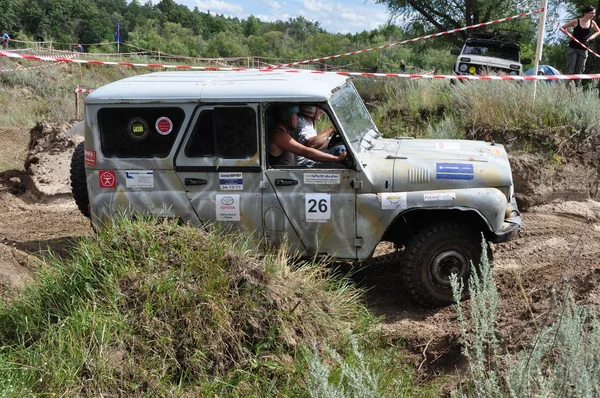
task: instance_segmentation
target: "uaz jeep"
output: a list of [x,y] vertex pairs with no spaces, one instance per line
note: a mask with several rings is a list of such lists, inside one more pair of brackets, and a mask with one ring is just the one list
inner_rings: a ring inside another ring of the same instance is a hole
[[[286,242],[292,249],[306,256],[327,256],[332,259],[361,261],[369,259],[380,241],[393,242],[399,249],[395,257],[407,290],[416,301],[426,306],[440,306],[452,302],[450,276],[453,272],[463,279],[468,276],[472,260],[476,264],[480,256],[482,235],[490,242],[506,242],[519,232],[521,219],[516,206],[510,166],[503,145],[485,142],[457,140],[383,139],[350,79],[346,76],[305,71],[163,72],[128,78],[94,90],[85,100],[85,144],[78,147],[72,157],[71,174],[73,193],[79,207],[97,228],[111,218],[125,214],[148,213],[199,226],[207,222],[218,222],[250,231],[275,244]],[[310,166],[273,166],[268,164],[267,141],[274,107],[285,104],[318,106],[323,109],[339,133],[332,145],[345,145],[348,154],[346,164],[317,163]]]
[[517,75],[522,75],[523,71],[522,64],[531,64],[531,59],[527,58],[521,59],[520,54],[520,46],[514,41],[510,41],[506,38],[501,36],[497,37],[490,33],[477,33],[466,39],[461,50],[454,48],[450,52],[457,57],[453,70],[456,75],[489,75],[494,74]]

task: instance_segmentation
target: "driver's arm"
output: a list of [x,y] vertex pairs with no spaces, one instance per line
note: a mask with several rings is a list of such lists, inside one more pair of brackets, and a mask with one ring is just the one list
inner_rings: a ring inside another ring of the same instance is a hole
[[326,149],[328,146],[329,140],[335,131],[335,127],[331,126],[317,135],[308,139],[305,143],[305,145],[312,148],[321,149]]
[[282,132],[277,132],[270,140],[275,142],[273,143],[285,151],[294,153],[295,154],[319,162],[323,162],[342,163],[346,157],[346,152],[341,153],[340,155],[336,156],[322,152],[320,150],[309,147],[299,143],[290,136]]

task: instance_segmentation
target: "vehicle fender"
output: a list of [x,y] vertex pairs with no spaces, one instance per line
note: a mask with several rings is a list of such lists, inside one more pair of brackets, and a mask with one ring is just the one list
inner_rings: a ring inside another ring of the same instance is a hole
[[371,254],[386,232],[396,221],[409,212],[434,210],[439,211],[451,210],[470,211],[478,215],[490,233],[502,229],[508,203],[504,194],[496,188],[468,188],[462,189],[404,192],[386,192],[363,194],[357,194],[357,236],[362,238],[363,245],[359,249],[358,258],[367,258]]

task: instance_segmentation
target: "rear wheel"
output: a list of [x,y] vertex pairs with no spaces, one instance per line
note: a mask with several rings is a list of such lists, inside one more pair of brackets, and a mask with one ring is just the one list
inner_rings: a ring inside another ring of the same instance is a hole
[[87,183],[84,159],[84,142],[77,145],[73,153],[70,166],[70,175],[72,195],[81,213],[86,217],[90,218],[89,207],[89,201],[87,189]]
[[457,223],[450,224],[434,224],[419,231],[406,245],[401,264],[403,280],[406,287],[413,299],[423,306],[432,307],[446,306],[454,302],[450,280],[451,274],[456,274],[458,279],[462,279],[465,287],[462,299],[468,298],[468,293],[466,287],[472,264],[478,266],[481,254],[481,235],[468,225]]

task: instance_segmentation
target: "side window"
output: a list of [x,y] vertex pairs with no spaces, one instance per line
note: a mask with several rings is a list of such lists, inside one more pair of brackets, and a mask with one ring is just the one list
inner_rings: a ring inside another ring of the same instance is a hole
[[203,110],[200,115],[192,131],[192,134],[189,142],[185,149],[186,156],[191,157],[214,156],[215,154],[213,118],[214,113],[212,109],[208,110]]
[[218,157],[236,159],[253,157],[256,153],[258,137],[256,116],[254,109],[247,107],[214,107],[216,108],[202,110],[193,129],[190,139],[185,149],[186,157]]
[[103,108],[98,113],[98,121],[103,155],[109,157],[167,157],[179,132],[185,117],[184,111],[179,108],[158,108]]

